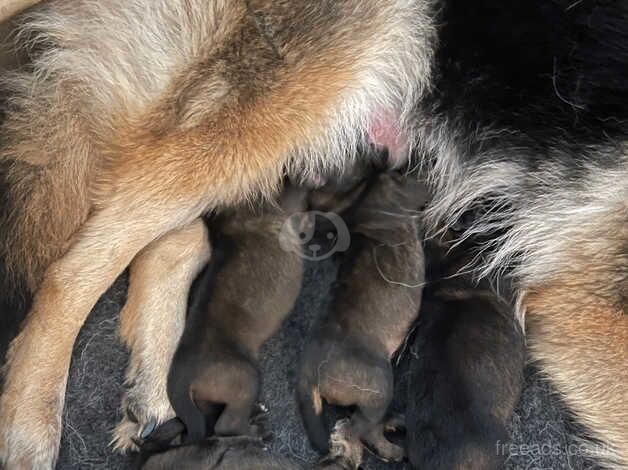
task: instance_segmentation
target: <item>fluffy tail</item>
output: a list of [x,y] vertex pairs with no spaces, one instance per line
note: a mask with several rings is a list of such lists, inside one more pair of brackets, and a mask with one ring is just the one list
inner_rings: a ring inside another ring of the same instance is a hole
[[305,430],[309,440],[314,449],[322,454],[327,454],[329,451],[329,442],[330,432],[323,416],[323,401],[318,388],[314,380],[311,380],[310,374],[303,374],[299,382],[297,393],[297,399]]

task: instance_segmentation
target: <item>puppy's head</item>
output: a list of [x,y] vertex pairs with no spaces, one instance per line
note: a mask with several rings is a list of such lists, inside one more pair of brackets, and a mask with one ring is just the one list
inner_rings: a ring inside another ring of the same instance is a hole
[[312,260],[319,260],[327,258],[338,252],[346,251],[350,244],[350,233],[344,221],[338,214],[333,212],[310,211],[294,214],[286,220],[280,233],[280,244],[284,250],[296,252],[305,259]]
[[405,176],[395,171],[389,171],[378,174],[369,184],[356,207],[347,216],[352,231],[363,235],[371,239],[390,245],[407,241],[418,238],[422,217],[422,211],[428,199],[428,193],[425,185],[412,176]]

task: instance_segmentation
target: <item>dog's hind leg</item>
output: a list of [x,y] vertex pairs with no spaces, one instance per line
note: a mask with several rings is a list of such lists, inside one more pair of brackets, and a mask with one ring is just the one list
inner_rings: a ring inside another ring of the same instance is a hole
[[113,442],[116,449],[123,451],[136,449],[136,442],[149,425],[158,425],[174,416],[166,391],[168,371],[185,323],[188,292],[192,282],[209,259],[210,249],[205,225],[200,218],[186,227],[172,232],[152,243],[138,254],[131,264],[128,298],[121,315],[121,337],[132,353],[126,376],[127,390],[122,405],[124,417],[115,430]]
[[623,204],[604,217],[592,220],[580,230],[575,230],[570,239],[578,242],[564,253],[569,262],[548,282],[531,286],[524,300],[528,343],[533,358],[537,360],[542,370],[554,384],[579,421],[586,426],[591,436],[601,443],[581,451],[592,452],[593,456],[610,462],[609,467],[628,469],[628,206]]
[[387,439],[384,434],[384,417],[388,407],[383,407],[369,408],[361,405],[351,417],[351,424],[355,433],[360,436],[362,440],[373,453],[379,458],[385,461],[395,462],[400,461],[404,458],[405,454],[403,449]]
[[628,315],[585,291],[579,294],[568,288],[563,290],[559,284],[534,291],[528,294],[526,319],[528,343],[532,356],[560,393],[566,403],[588,430],[593,438],[600,441],[600,445],[593,444],[591,448],[582,451],[591,452],[592,457],[612,462],[612,468],[628,468]]

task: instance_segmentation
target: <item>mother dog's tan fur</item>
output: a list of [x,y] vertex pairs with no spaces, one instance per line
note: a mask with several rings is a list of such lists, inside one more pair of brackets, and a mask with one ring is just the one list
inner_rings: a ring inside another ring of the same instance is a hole
[[[431,24],[423,17],[428,5],[410,0],[277,1],[168,1],[144,2],[59,0],[47,3],[31,13],[24,31],[54,50],[34,57],[35,75],[19,74],[8,82],[14,96],[3,131],[8,139],[0,158],[13,161],[8,178],[16,199],[24,199],[25,217],[13,222],[16,234],[4,248],[10,269],[33,287],[42,279],[26,322],[10,348],[0,409],[0,460],[10,469],[25,468],[50,469],[55,465],[61,427],[60,420],[72,346],[80,327],[100,295],[145,246],[170,232],[191,223],[205,211],[261,194],[271,195],[288,165],[308,169],[334,155],[342,157],[362,141],[371,121],[392,112],[403,118],[429,78]],[[24,221],[34,217],[41,216],[47,228],[35,242]],[[64,247],[74,231],[69,249]]]
[[1,22],[10,18],[14,15],[27,8],[39,2],[39,0],[2,0],[0,3],[0,22]]
[[628,228],[626,222],[628,215],[628,201],[612,208],[604,215],[593,218],[574,235],[573,244],[564,255],[565,262],[547,283],[531,287],[525,297],[527,338],[532,357],[555,384],[567,404],[600,444],[590,448],[591,455],[609,463],[610,468],[624,468],[628,461]]

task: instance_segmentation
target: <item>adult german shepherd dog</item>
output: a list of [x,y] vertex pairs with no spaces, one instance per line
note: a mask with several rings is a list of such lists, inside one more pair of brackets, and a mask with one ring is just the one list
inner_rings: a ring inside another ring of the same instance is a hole
[[116,277],[130,264],[130,291],[122,317],[122,336],[132,350],[126,408],[132,410],[115,432],[120,448],[132,447],[131,439],[150,418],[162,421],[171,416],[166,391],[167,370],[184,322],[186,290],[210,252],[200,214],[256,198],[273,196],[285,172],[309,177],[321,169],[342,166],[366,144],[386,146],[392,160],[425,169],[434,195],[427,213],[436,233],[470,212],[476,214],[464,236],[482,235],[487,241],[478,256],[477,273],[514,285],[530,351],[592,437],[603,442],[616,466],[628,465],[628,79],[628,3],[618,0],[247,0],[49,0],[17,17],[15,39],[27,59],[14,72],[2,74],[3,114],[0,155],[2,168],[1,239],[3,323],[20,319],[20,309],[29,311],[8,351],[0,407],[0,459],[8,469],[53,469],[59,444],[65,387],[73,342],[92,306]]

